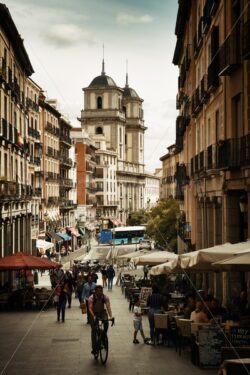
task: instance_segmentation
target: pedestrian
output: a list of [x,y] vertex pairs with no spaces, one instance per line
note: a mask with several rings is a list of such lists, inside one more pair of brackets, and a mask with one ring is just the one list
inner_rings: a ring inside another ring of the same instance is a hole
[[69,291],[68,289],[67,301],[68,299],[68,308],[71,308],[72,296],[73,290],[74,292],[75,283],[72,275],[70,271],[68,269],[65,274],[65,279],[67,283]]
[[106,272],[108,280],[108,290],[112,290],[113,284],[113,280],[115,275],[115,271],[112,265],[108,265],[110,266],[108,267]]
[[93,270],[91,273],[91,276],[94,283],[97,284],[98,277],[97,273]]
[[87,282],[83,285],[82,295],[81,297],[81,301],[86,303],[87,311],[87,324],[90,324],[90,316],[88,300],[91,295],[94,291],[96,287],[96,285],[92,280],[92,278],[89,274]]
[[144,280],[146,280],[148,276],[149,269],[148,265],[144,265],[143,269],[144,275]]
[[144,333],[142,325],[142,316],[143,314],[141,310],[139,297],[137,298],[134,303],[135,303],[134,310],[134,316],[133,320],[134,326],[134,334],[133,343],[135,344],[139,344],[139,342],[137,338],[137,334],[139,330],[144,341],[144,343],[146,343],[146,339]]
[[155,326],[154,315],[161,312],[165,303],[164,298],[159,292],[158,286],[154,285],[152,287],[152,294],[148,297],[147,304],[148,308],[149,306],[148,316],[150,331],[150,341],[147,341],[147,344],[151,345],[155,344],[155,341],[159,338],[155,336]]
[[107,287],[107,271],[105,265],[104,265],[101,270],[102,278],[102,282],[103,288],[106,287]]
[[57,286],[55,290],[55,293],[58,297],[57,310],[57,320],[59,323],[60,319],[60,314],[63,324],[65,321],[65,311],[67,300],[68,297],[67,297],[69,289],[68,290],[68,285],[65,279],[63,279]]

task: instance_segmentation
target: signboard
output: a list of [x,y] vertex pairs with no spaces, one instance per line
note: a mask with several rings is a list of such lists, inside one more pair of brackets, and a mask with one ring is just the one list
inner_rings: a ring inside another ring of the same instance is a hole
[[230,331],[231,343],[234,346],[250,346],[250,327],[240,327],[234,326],[236,327],[231,327]]
[[140,298],[140,303],[141,307],[146,307],[147,305],[147,301],[148,297],[152,294],[152,288],[146,287],[142,287],[140,293],[139,300]]
[[218,368],[221,363],[221,348],[224,344],[224,337],[223,333],[219,327],[207,326],[199,330],[199,334],[198,338],[199,342],[199,349],[200,367],[205,368]]

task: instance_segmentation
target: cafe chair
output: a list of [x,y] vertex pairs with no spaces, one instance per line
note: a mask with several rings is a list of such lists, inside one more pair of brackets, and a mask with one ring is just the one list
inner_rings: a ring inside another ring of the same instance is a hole
[[180,356],[186,345],[190,346],[191,342],[191,320],[189,319],[184,319],[180,318],[182,319],[176,319],[177,329],[178,330],[177,337],[178,342],[177,343],[179,354]]

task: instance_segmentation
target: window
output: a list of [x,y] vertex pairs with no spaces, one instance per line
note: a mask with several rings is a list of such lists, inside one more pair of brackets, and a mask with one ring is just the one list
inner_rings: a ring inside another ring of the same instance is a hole
[[97,97],[97,109],[102,109],[102,97],[98,96],[100,97]]
[[215,113],[215,142],[217,143],[220,138],[220,134],[219,121],[219,111],[218,109]]
[[232,124],[233,136],[236,138],[238,138],[242,136],[243,134],[243,124],[241,115],[242,111],[241,106],[241,98],[240,94],[239,94],[232,98]]
[[97,127],[95,133],[98,134],[103,134],[103,130],[102,127]]

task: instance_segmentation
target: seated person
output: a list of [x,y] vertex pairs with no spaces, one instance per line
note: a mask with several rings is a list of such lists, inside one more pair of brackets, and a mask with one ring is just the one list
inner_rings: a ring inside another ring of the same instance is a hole
[[195,310],[196,304],[196,302],[194,296],[191,295],[187,297],[183,307],[182,313],[185,319],[190,319],[191,313]]
[[240,314],[244,314],[248,312],[248,307],[247,292],[243,290],[240,292],[240,296],[235,298],[233,301],[233,305],[236,307]]
[[209,321],[206,311],[206,309],[202,301],[197,301],[196,304],[196,308],[191,314],[190,319],[195,323],[208,323]]

